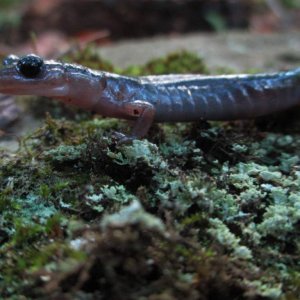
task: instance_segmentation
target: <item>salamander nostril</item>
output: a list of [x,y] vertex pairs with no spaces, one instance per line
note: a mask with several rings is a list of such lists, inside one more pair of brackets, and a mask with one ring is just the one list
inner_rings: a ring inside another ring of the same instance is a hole
[[44,64],[43,60],[38,56],[33,54],[31,54],[24,57],[23,57],[18,61],[17,66],[16,65],[18,71],[24,76],[28,78],[33,78],[35,77],[41,72],[43,64]]

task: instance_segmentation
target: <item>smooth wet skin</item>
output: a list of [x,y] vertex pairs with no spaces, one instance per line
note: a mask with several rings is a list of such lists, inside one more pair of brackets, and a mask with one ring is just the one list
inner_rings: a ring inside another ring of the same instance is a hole
[[130,138],[139,138],[145,136],[153,122],[188,122],[202,119],[209,120],[227,120],[251,118],[268,114],[286,109],[300,104],[300,68],[290,71],[271,74],[216,76],[186,75],[172,75],[135,77],[129,77],[98,71],[94,71],[78,65],[66,64],[54,61],[46,61],[35,55],[31,54],[21,58],[10,56],[4,60],[4,67],[0,71],[0,93],[19,95],[36,95],[54,97],[64,102],[95,112],[104,116],[137,120]]

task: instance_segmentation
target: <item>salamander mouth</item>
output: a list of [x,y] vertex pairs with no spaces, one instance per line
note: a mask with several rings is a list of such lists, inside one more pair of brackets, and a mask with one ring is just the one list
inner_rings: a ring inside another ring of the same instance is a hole
[[36,89],[34,94],[33,95],[47,96],[50,97],[63,97],[68,95],[69,91],[68,85],[64,84],[63,85],[50,87],[45,88],[45,87],[38,88]]
[[57,97],[62,97],[68,95],[68,85],[64,84],[59,85],[47,84],[47,82],[30,80],[17,80],[13,78],[8,79],[6,78],[1,78],[1,71],[0,74],[0,93],[6,94],[21,95],[34,95],[38,96]]

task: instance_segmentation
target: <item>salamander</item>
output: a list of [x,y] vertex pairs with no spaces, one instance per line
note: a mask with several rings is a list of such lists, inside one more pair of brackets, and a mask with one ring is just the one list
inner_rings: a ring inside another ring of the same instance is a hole
[[45,60],[33,53],[22,57],[10,55],[3,60],[3,67],[0,71],[0,93],[18,95],[34,95],[52,97],[62,101],[105,116],[125,119],[136,120],[130,136],[120,135],[120,139],[126,141],[145,136],[153,122],[188,122],[200,120],[232,120],[253,118],[287,109],[300,104],[300,68],[288,71],[267,74],[247,75],[222,75],[218,76],[188,75],[168,75],[129,77],[101,71],[92,70],[83,66],[50,60]]

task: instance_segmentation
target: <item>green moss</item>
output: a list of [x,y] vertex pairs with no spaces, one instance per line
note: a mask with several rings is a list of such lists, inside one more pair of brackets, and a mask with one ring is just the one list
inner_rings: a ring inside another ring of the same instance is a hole
[[299,10],[300,6],[300,5],[298,1],[296,0],[282,0],[281,2],[288,8],[292,9],[296,9],[298,8]]
[[74,263],[78,263],[84,261],[86,258],[85,254],[81,251],[75,250],[70,246],[63,243],[53,243],[46,246],[42,247],[41,251],[37,251],[32,253],[32,257],[30,259],[29,264],[28,261],[26,266],[30,268],[29,272],[34,272],[42,268],[47,268],[55,271],[55,265],[53,265],[53,258],[60,259],[65,259],[64,265],[60,266],[66,271],[70,268],[71,269]]
[[64,55],[63,60],[64,61],[70,63],[76,63],[81,64],[95,70],[102,70],[110,72],[117,72],[118,70],[109,62],[100,57],[98,49],[92,44],[91,44],[84,48],[80,51],[71,51]]
[[25,246],[26,246],[27,243],[31,243],[40,238],[43,233],[43,226],[41,226],[37,224],[23,224],[23,220],[19,219],[15,219],[14,221],[15,227],[15,232],[12,237],[12,242],[16,247]]
[[1,10],[0,13],[0,28],[1,30],[6,29],[12,27],[17,27],[20,23],[21,19],[21,15],[19,11],[21,9],[16,6],[20,6],[21,2],[20,0],[1,0],[0,3]]
[[153,74],[157,75],[164,74],[189,73],[208,74],[208,70],[203,60],[196,55],[192,53],[185,51],[179,52],[174,52],[163,58],[154,59],[141,67],[136,66],[132,66],[122,71],[122,73],[135,76]]

